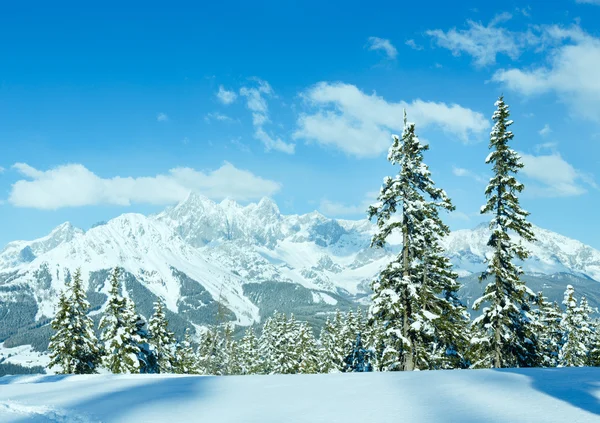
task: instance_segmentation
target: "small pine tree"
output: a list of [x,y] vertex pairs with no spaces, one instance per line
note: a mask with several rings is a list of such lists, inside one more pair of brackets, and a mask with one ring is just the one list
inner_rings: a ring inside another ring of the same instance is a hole
[[155,355],[157,364],[157,373],[168,373],[172,371],[172,366],[174,359],[174,352],[175,338],[173,333],[168,330],[168,325],[162,301],[158,300],[154,305],[154,313],[149,322],[150,341],[149,341]]
[[523,166],[519,155],[508,146],[514,135],[508,128],[514,122],[509,119],[509,109],[501,96],[495,104],[497,108],[493,116],[495,123],[491,134],[489,147],[492,151],[485,162],[493,164],[494,175],[484,193],[488,200],[481,210],[482,214],[493,213],[490,224],[491,234],[488,244],[492,251],[492,256],[487,262],[487,268],[480,277],[480,281],[493,279],[485,288],[483,296],[474,302],[473,308],[477,310],[485,303],[489,304],[473,323],[482,335],[477,338],[480,359],[477,365],[483,367],[530,367],[539,363],[537,342],[530,312],[535,295],[525,284],[520,277],[523,272],[521,268],[513,263],[514,259],[525,260],[530,253],[520,244],[513,241],[510,234],[512,232],[527,241],[535,241],[531,224],[525,219],[529,214],[519,206],[518,195],[525,187],[515,179],[515,175]]
[[344,323],[344,319],[340,310],[336,310],[336,314],[332,322],[328,317],[321,331],[319,342],[320,346],[320,367],[319,372],[326,373],[342,372],[344,369],[344,360],[346,356],[346,344],[343,333]]
[[239,348],[234,338],[234,326],[231,324],[225,324],[223,331],[223,343],[222,347],[223,353],[223,374],[228,375],[238,375],[242,373],[241,364],[240,366]]
[[581,367],[585,365],[587,360],[588,349],[585,343],[587,334],[585,332],[585,328],[582,316],[581,308],[577,306],[577,301],[574,295],[574,286],[568,285],[564,295],[563,303],[565,308],[560,325],[563,333],[558,357],[559,367]]
[[90,305],[86,298],[86,294],[83,288],[80,268],[77,269],[69,286],[70,296],[63,294],[59,300],[59,309],[52,326],[56,333],[52,338],[49,347],[51,354],[49,367],[62,366],[62,373],[77,374],[89,374],[96,373],[101,360],[101,356],[97,338],[94,333],[92,319],[87,315]]
[[198,360],[191,344],[191,336],[188,328],[186,328],[185,335],[183,341],[177,344],[175,351],[175,356],[173,368],[173,372],[177,374],[199,374],[198,364]]
[[298,373],[309,374],[318,373],[319,368],[317,343],[315,339],[311,327],[305,322],[298,322],[295,328],[291,328],[295,332],[296,346],[296,350],[295,354],[298,358],[299,362]]
[[198,360],[198,365],[200,374],[209,375],[224,375],[223,368],[224,360],[222,347],[223,343],[218,330],[216,327],[212,326],[207,329],[202,335],[199,343],[197,352]]

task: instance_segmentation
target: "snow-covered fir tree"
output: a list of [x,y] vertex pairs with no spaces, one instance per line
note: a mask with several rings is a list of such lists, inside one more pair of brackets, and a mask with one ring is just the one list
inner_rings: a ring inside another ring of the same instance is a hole
[[60,372],[70,374],[89,374],[96,373],[101,360],[101,354],[98,341],[94,332],[92,319],[87,315],[90,305],[86,298],[86,293],[84,289],[80,269],[77,269],[68,287],[69,291],[68,295],[63,293],[59,300],[59,308],[52,324],[55,333],[50,342],[49,349],[51,351],[49,367],[61,367]]
[[539,347],[541,358],[540,365],[546,367],[556,367],[558,364],[558,357],[559,347],[561,343],[562,335],[560,324],[562,317],[562,312],[559,306],[556,302],[550,303],[540,291],[536,296],[537,308],[533,313],[539,325]]
[[222,343],[223,357],[223,374],[228,375],[237,375],[242,374],[241,365],[240,366],[239,348],[237,343],[234,338],[234,326],[228,323],[223,326],[223,339]]
[[535,296],[521,278],[523,272],[521,268],[512,262],[516,259],[524,260],[530,255],[520,242],[516,242],[510,235],[514,234],[529,242],[535,239],[531,224],[526,219],[529,213],[521,208],[518,196],[524,189],[524,185],[518,182],[515,176],[523,166],[519,155],[509,145],[515,135],[508,128],[513,124],[508,107],[501,96],[495,104],[497,108],[493,115],[494,125],[491,133],[489,146],[492,151],[486,159],[486,163],[493,165],[493,175],[485,191],[487,202],[481,209],[481,214],[491,214],[492,218],[489,226],[492,232],[488,244],[491,250],[487,262],[487,268],[480,277],[481,281],[490,281],[485,288],[483,295],[473,303],[473,307],[477,310],[483,306],[482,315],[473,322],[481,334],[477,339],[475,344],[478,354],[477,367],[529,367],[539,364],[538,342],[532,326],[531,305]]
[[238,353],[240,370],[241,374],[245,375],[258,374],[262,373],[263,365],[259,350],[259,341],[253,328],[249,326],[239,343]]
[[319,359],[319,372],[324,373],[343,372],[345,364],[344,360],[346,356],[346,341],[343,334],[344,320],[341,310],[337,310],[333,321],[328,317],[324,325],[321,330],[319,342],[320,346]]
[[358,333],[355,340],[354,347],[352,353],[345,359],[347,371],[354,372],[369,372],[373,371],[373,367],[371,362],[373,358],[373,351],[365,348],[363,345],[360,333]]
[[216,326],[210,326],[201,336],[197,351],[198,362],[198,366],[200,374],[209,375],[220,375],[224,374],[223,368],[224,360],[222,344],[223,345],[222,339],[218,329]]
[[139,373],[140,369],[139,357],[141,353],[139,345],[141,339],[137,339],[137,329],[136,325],[137,317],[131,303],[121,295],[120,268],[115,268],[111,275],[109,296],[104,313],[100,321],[101,339],[104,345],[103,365],[113,373]]
[[319,373],[319,359],[317,342],[313,334],[312,328],[305,322],[297,322],[295,327],[292,327],[291,329],[296,340],[296,350],[295,354],[299,359],[298,373],[308,374]]
[[589,304],[586,297],[582,295],[580,302],[580,306],[579,306],[581,318],[581,325],[582,341],[585,346],[587,351],[586,358],[586,365],[592,365],[591,363],[593,360],[591,356],[591,352],[594,348],[595,334],[595,327],[594,323],[592,319],[593,309]]
[[[413,370],[422,366],[428,367],[426,355],[436,330],[446,330],[445,326],[434,327],[434,320],[441,317],[427,309],[441,309],[440,305],[428,302],[441,293],[438,285],[454,290],[453,283],[446,281],[453,277],[438,251],[431,249],[428,241],[435,240],[442,236],[446,230],[438,216],[438,209],[450,211],[454,208],[444,191],[435,187],[428,167],[423,161],[423,154],[429,147],[421,143],[415,133],[415,124],[407,122],[405,112],[403,137],[393,136],[393,143],[388,154],[388,160],[401,168],[395,177],[385,177],[377,202],[369,208],[369,219],[376,218],[378,229],[371,242],[371,247],[383,247],[388,237],[398,230],[403,239],[401,252],[380,274],[372,286],[374,292],[369,312],[371,322],[378,321],[382,328],[383,342],[385,346],[381,359],[386,363],[387,370]],[[438,281],[438,276],[443,276],[444,281]],[[440,297],[434,303],[446,300]]]
[[[148,328],[148,323],[144,316],[141,315],[134,312],[135,318],[135,328],[134,339],[137,343],[139,350],[138,358],[139,362],[140,373],[158,373],[158,365],[155,353],[150,343],[150,334]],[[128,299],[128,307],[135,311],[134,302]]]
[[175,337],[173,333],[168,330],[168,322],[165,315],[164,306],[161,300],[157,300],[154,304],[154,312],[149,321],[148,325],[150,337],[149,341],[156,359],[158,373],[168,373],[172,371],[172,366],[174,359]]
[[175,355],[173,367],[173,372],[177,374],[198,374],[199,372],[197,356],[192,346],[189,328],[186,328],[184,339],[179,343],[177,343],[175,350]]
[[585,342],[588,337],[584,320],[582,310],[577,304],[574,289],[572,285],[568,285],[564,294],[564,298],[563,302],[565,308],[560,325],[562,332],[562,338],[559,351],[558,362],[559,367],[581,367],[586,365],[588,353],[588,348]]

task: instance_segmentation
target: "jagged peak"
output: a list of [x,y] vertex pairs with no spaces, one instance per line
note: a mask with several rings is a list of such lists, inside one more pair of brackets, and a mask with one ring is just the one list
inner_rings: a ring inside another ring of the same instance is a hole
[[219,204],[222,208],[226,209],[233,208],[239,208],[240,206],[235,200],[230,197],[226,197],[226,198],[222,200]]
[[280,211],[275,201],[268,197],[262,197],[260,201],[258,202],[256,210],[259,211],[267,211],[271,213],[271,214],[280,215]]

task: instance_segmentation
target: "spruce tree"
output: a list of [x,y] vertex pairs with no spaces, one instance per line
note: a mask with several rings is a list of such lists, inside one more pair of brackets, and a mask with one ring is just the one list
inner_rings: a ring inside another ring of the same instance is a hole
[[172,366],[174,359],[174,354],[175,338],[173,333],[168,330],[168,325],[162,301],[158,300],[154,305],[154,313],[149,322],[150,344],[156,357],[157,367],[157,373],[168,373],[172,371]]
[[239,349],[233,335],[234,331],[234,326],[231,324],[225,324],[223,331],[223,343],[222,347],[223,351],[223,374],[228,375],[238,375],[242,373],[240,362]]
[[295,329],[294,327],[294,337],[296,340],[296,350],[295,354],[298,358],[299,362],[298,372],[305,374],[319,373],[319,366],[318,347],[311,328],[306,322],[298,322]]
[[434,306],[428,302],[432,299],[425,290],[435,293],[432,283],[428,279],[427,273],[437,274],[443,271],[436,268],[441,262],[432,258],[438,256],[438,252],[430,250],[427,240],[436,240],[446,231],[437,215],[437,209],[450,210],[455,209],[444,191],[435,187],[428,167],[423,161],[423,153],[430,148],[421,143],[415,133],[415,124],[407,122],[405,112],[404,119],[404,130],[401,138],[393,134],[393,143],[389,151],[388,160],[394,165],[399,165],[399,171],[395,178],[385,177],[377,203],[369,208],[369,219],[376,218],[378,229],[371,242],[371,247],[383,247],[391,233],[398,231],[402,237],[402,251],[381,273],[372,285],[373,295],[369,312],[371,324],[378,320],[382,327],[384,349],[381,359],[387,363],[387,370],[412,370],[421,366],[422,356],[429,347],[425,344],[435,331],[433,320],[440,317],[426,309]]
[[99,345],[93,329],[93,321],[87,314],[90,307],[83,285],[80,268],[76,270],[69,287],[69,295],[62,294],[59,300],[59,309],[52,326],[56,333],[52,338],[49,347],[51,351],[51,360],[49,367],[61,365],[63,373],[76,374],[89,374],[96,373],[101,360]]
[[344,360],[346,356],[346,343],[343,332],[344,324],[344,320],[340,310],[336,310],[335,316],[333,320],[327,319],[321,331],[319,342],[320,346],[319,372],[326,373],[342,372],[344,369]]
[[140,369],[139,356],[141,352],[138,344],[141,340],[137,338],[136,325],[137,317],[131,303],[121,295],[120,269],[116,266],[111,275],[109,296],[105,311],[100,321],[101,339],[104,343],[104,350],[103,365],[114,374],[127,373],[139,373]]
[[50,352],[50,359],[49,368],[56,367],[60,368],[59,373],[70,374],[74,373],[75,362],[73,363],[71,354],[72,342],[69,329],[70,321],[70,305],[64,290],[60,295],[56,313],[54,318],[50,324],[55,333],[52,336],[48,348]]
[[352,353],[345,359],[347,371],[354,372],[369,372],[373,371],[372,363],[371,362],[373,358],[373,351],[366,349],[363,345],[360,332],[358,333],[355,340],[354,347]]
[[536,295],[537,303],[537,310],[534,310],[534,314],[539,324],[540,330],[539,339],[539,343],[541,359],[541,365],[545,367],[556,367],[558,364],[558,357],[559,347],[561,343],[562,335],[560,324],[562,317],[562,311],[556,302],[551,303],[543,295],[541,291]]
[[480,277],[480,281],[491,280],[485,288],[483,296],[474,302],[473,307],[477,310],[484,304],[489,305],[483,308],[482,315],[473,322],[482,335],[477,339],[480,358],[479,366],[488,367],[529,367],[538,364],[539,360],[536,336],[532,328],[531,304],[536,297],[520,277],[524,271],[512,262],[516,259],[523,261],[530,255],[522,245],[510,237],[512,233],[530,242],[535,240],[531,225],[525,218],[530,214],[521,208],[518,196],[524,189],[524,185],[518,182],[515,176],[523,166],[520,156],[509,145],[515,135],[508,129],[513,123],[508,107],[501,96],[495,104],[497,108],[493,115],[495,124],[491,133],[489,148],[492,150],[485,162],[493,165],[494,174],[485,191],[487,202],[481,209],[482,214],[492,214],[492,218],[489,226],[492,232],[488,244],[492,255],[487,261],[487,268]]
[[199,374],[198,360],[191,343],[191,337],[189,328],[186,328],[184,338],[182,342],[176,345],[174,363],[173,368],[173,372],[177,374]]
[[565,292],[563,303],[565,307],[560,326],[562,331],[562,339],[558,357],[559,367],[581,367],[586,364],[588,352],[588,348],[585,343],[586,337],[585,328],[580,307],[578,307],[574,292],[573,286],[568,285]]
[[241,374],[245,375],[258,374],[262,373],[263,365],[259,351],[259,341],[252,327],[249,327],[242,338],[239,345],[239,362]]
[[209,375],[224,375],[223,366],[224,361],[223,352],[223,342],[217,327],[211,326],[202,334],[200,340],[197,351],[198,363],[200,374]]

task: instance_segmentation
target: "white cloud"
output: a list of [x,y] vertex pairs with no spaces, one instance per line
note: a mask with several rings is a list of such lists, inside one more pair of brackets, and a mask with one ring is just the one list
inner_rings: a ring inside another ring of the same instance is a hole
[[475,65],[479,67],[495,64],[497,55],[504,54],[513,59],[518,58],[524,47],[535,42],[533,36],[529,33],[518,34],[497,26],[498,23],[511,19],[511,15],[507,13],[498,14],[487,26],[470,20],[467,21],[468,28],[463,30],[451,29],[445,32],[439,29],[426,31],[426,34],[434,38],[439,46],[448,49],[456,56],[465,53],[473,57]]
[[0,166],[0,173],[4,173],[6,169],[4,167]]
[[388,39],[384,39],[377,37],[369,37],[368,42],[368,46],[369,50],[381,50],[385,52],[386,56],[390,59],[395,59],[397,55],[397,50]]
[[487,181],[484,177],[477,174],[467,169],[453,166],[453,174],[456,176],[463,177],[467,177],[475,180],[478,182],[483,183]]
[[270,122],[268,115],[268,105],[265,96],[273,96],[274,92],[268,82],[257,79],[253,79],[257,82],[258,86],[254,87],[242,87],[240,90],[240,95],[246,97],[247,107],[252,113],[253,123],[255,130],[255,138],[262,142],[267,151],[274,150],[289,154],[294,154],[295,148],[294,144],[284,142],[280,137],[273,136],[267,133],[264,129],[264,125]]
[[13,184],[8,201],[15,206],[51,210],[67,207],[76,207],[96,205],[114,205],[127,206],[133,203],[162,205],[175,203],[185,198],[190,191],[198,192],[214,200],[221,200],[227,197],[241,201],[249,201],[272,195],[281,189],[281,184],[257,176],[246,170],[239,169],[226,161],[221,167],[215,170],[204,172],[185,167],[171,169],[167,174],[145,177],[121,177],[101,178],[80,164],[68,164],[45,171],[38,170],[24,163],[18,163],[13,166],[25,178]]
[[210,122],[211,120],[215,120],[223,122],[232,122],[236,121],[232,118],[226,115],[222,114],[218,112],[213,112],[215,113],[208,113],[205,117],[205,121]]
[[586,4],[599,5],[600,5],[600,0],[576,0],[576,3]]
[[360,204],[356,205],[349,205],[324,199],[320,203],[319,210],[324,214],[331,217],[340,216],[356,216],[361,215],[365,217],[367,216],[369,206],[375,203],[379,193],[375,191],[366,193],[364,198]]
[[550,124],[545,124],[543,128],[537,132],[542,136],[545,136],[551,133],[552,131],[552,130],[549,125]]
[[600,38],[593,37],[585,33],[577,26],[567,29],[556,26],[544,28],[543,39],[550,44],[554,44],[548,57],[548,65],[539,67],[523,69],[500,69],[493,76],[494,81],[504,84],[507,88],[527,96],[532,96],[551,92],[556,93],[561,100],[568,105],[573,113],[591,120],[600,121],[600,79],[597,71],[600,67]]
[[526,154],[521,154],[524,167],[521,171],[524,175],[533,180],[536,184],[526,184],[526,191],[531,195],[541,197],[564,197],[581,195],[587,192],[582,183],[596,188],[596,184],[590,176],[579,171],[563,159],[559,153],[555,152],[549,155],[543,155],[537,156]]
[[160,122],[165,122],[169,120],[169,118],[165,113],[161,112],[157,114],[157,121]]
[[412,39],[410,39],[406,41],[405,44],[415,50],[422,50],[424,49],[423,46],[419,45],[417,45],[415,41]]
[[237,96],[237,94],[233,91],[226,90],[223,86],[224,85],[220,85],[218,91],[216,95],[217,99],[223,104],[228,105],[232,103],[236,100]]
[[548,143],[543,143],[535,145],[534,150],[535,148],[536,153],[539,153],[540,151],[547,150],[551,150],[549,151],[555,152],[558,145],[558,143],[556,142],[546,142]]
[[298,119],[294,138],[317,142],[322,145],[334,147],[356,157],[375,157],[388,149],[391,144],[391,131],[401,132],[403,127],[403,109],[407,110],[409,120],[417,123],[417,127],[437,126],[446,132],[457,136],[466,143],[474,135],[478,135],[489,128],[489,122],[482,114],[455,104],[450,105],[419,100],[408,103],[403,101],[395,103],[388,102],[375,94],[369,95],[362,92],[355,86],[350,84],[321,82],[307,90],[303,96],[308,105],[314,108],[314,112],[301,114]]

